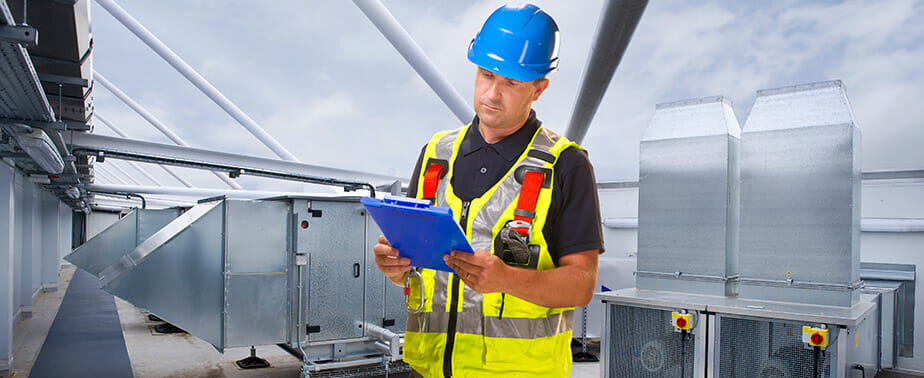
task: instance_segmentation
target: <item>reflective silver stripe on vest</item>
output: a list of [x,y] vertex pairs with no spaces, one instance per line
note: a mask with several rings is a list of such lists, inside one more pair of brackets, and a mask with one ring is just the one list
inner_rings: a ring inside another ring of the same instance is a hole
[[[476,214],[473,222],[471,244],[476,249],[490,250],[494,240],[493,227],[503,213],[515,200],[519,194],[521,186],[516,180],[513,173],[518,167],[525,166],[542,167],[546,162],[540,159],[528,156],[511,170],[485,204]],[[540,128],[528,150],[533,149],[548,153],[561,136],[544,128]],[[547,211],[547,209],[536,209],[536,211]]]
[[[436,202],[437,206],[448,207],[448,205],[444,194],[446,190],[449,180],[444,179],[451,175],[453,163],[451,159],[453,151],[453,145],[461,129],[446,132],[434,146],[434,154],[435,158],[444,160],[448,162],[445,174],[439,182],[436,194],[437,199]],[[434,294],[432,300],[432,310],[443,312],[448,304],[447,289],[449,285],[449,273],[441,271],[436,271],[434,277]]]
[[459,134],[460,129],[456,129],[445,134],[434,147],[435,152],[434,154],[436,158],[444,160],[448,162],[446,174],[439,181],[436,194],[437,200],[437,206],[444,207],[448,207],[448,205],[444,193],[445,193],[449,180],[444,179],[451,175],[452,171],[453,163],[451,158],[453,153],[453,145]]
[[[519,166],[527,165],[540,167],[547,163],[539,159],[527,156],[520,164],[512,168],[497,189],[474,217],[471,231],[471,244],[476,249],[492,250],[493,236],[492,228],[504,211],[514,200],[519,193],[521,184],[517,183],[513,173]],[[437,206],[448,207],[446,193],[454,162],[452,158],[453,154],[455,141],[460,137],[460,132],[469,128],[461,128],[445,133],[434,146],[434,156],[438,159],[446,160],[449,164],[447,175],[440,180],[437,192]],[[434,294],[432,300],[432,311],[441,312],[446,309],[448,301],[447,293],[450,286],[449,273],[437,271],[434,277]],[[527,151],[533,149],[548,153],[561,136],[549,130],[540,127]],[[483,305],[483,295],[467,287],[462,284],[462,312],[474,311],[480,315]],[[409,324],[415,322],[409,316]],[[459,322],[463,321],[460,316]]]
[[[545,318],[514,318],[482,317],[480,312],[460,312],[457,321],[457,327],[456,332],[491,337],[525,339],[531,339],[554,336],[571,330],[574,318],[574,310],[568,310],[561,313],[549,315]],[[407,332],[430,333],[448,333],[448,325],[449,313],[445,312],[408,313]],[[424,329],[420,330],[420,324],[424,324]]]

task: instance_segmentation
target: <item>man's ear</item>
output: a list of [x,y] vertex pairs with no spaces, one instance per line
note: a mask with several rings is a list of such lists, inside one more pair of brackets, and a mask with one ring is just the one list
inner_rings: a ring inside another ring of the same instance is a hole
[[543,92],[548,88],[549,84],[549,79],[544,78],[535,82],[534,81],[535,90],[532,101],[537,101]]

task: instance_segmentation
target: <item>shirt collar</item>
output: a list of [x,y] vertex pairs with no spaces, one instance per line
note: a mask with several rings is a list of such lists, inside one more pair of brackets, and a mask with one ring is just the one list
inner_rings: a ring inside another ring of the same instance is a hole
[[480,133],[478,126],[479,121],[477,115],[472,122],[470,127],[460,146],[460,153],[465,156],[477,151],[486,146],[490,146],[500,154],[504,158],[509,161],[513,161],[521,155],[528,145],[541,124],[536,115],[535,111],[531,109],[530,114],[526,122],[516,132],[496,143],[492,144],[488,144]]

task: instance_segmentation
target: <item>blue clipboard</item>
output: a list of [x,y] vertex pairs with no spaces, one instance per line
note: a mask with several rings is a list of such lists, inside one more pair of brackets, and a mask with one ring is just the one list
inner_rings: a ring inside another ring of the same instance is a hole
[[473,252],[473,249],[464,234],[459,224],[454,219],[450,208],[431,206],[429,201],[403,197],[387,196],[383,200],[366,197],[361,198],[361,202],[392,246],[398,249],[400,255],[411,259],[410,266],[453,272],[441,257],[453,250]]

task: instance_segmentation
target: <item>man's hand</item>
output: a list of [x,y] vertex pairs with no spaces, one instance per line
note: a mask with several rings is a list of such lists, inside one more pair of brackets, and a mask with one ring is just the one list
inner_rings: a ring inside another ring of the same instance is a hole
[[452,268],[467,286],[480,293],[487,293],[500,292],[511,289],[508,280],[510,267],[504,263],[501,259],[485,250],[477,250],[473,253],[456,251],[452,251],[450,255],[444,255],[444,260],[450,268]]
[[459,276],[468,287],[480,293],[503,292],[544,307],[578,307],[587,305],[591,301],[596,280],[599,250],[594,249],[570,254],[561,257],[556,268],[541,271],[511,266],[507,265],[498,257],[485,250],[479,250],[472,253],[452,251],[451,255],[444,256],[444,260]]
[[390,245],[390,244],[384,236],[379,236],[377,243],[374,247],[374,257],[378,269],[395,284],[399,286],[404,286],[404,280],[405,276],[410,269],[410,259],[406,257],[399,257],[399,251]]

